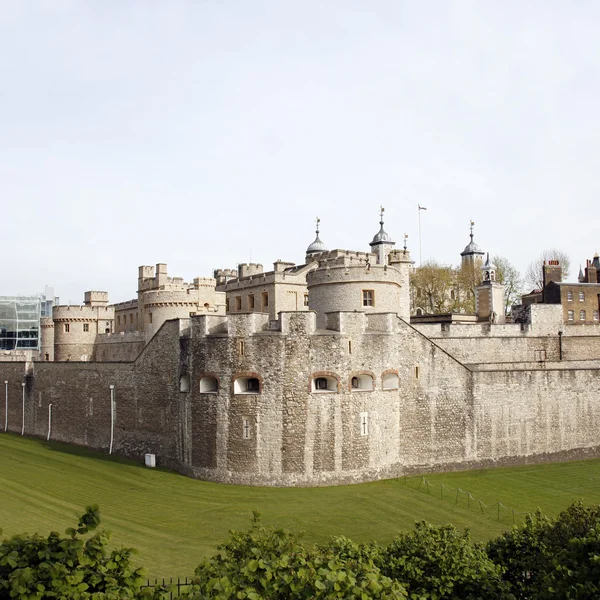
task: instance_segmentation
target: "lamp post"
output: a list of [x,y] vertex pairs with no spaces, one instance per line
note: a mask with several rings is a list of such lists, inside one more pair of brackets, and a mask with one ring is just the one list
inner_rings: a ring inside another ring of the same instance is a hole
[[111,420],[110,437],[109,454],[112,454],[113,443],[114,439],[114,402],[115,386],[111,384],[109,387],[110,389],[110,409]]
[[7,432],[8,424],[8,380],[4,381],[5,385],[5,424],[4,431]]
[[22,388],[22,429],[21,433],[22,437],[24,435],[25,425],[25,382],[21,382]]

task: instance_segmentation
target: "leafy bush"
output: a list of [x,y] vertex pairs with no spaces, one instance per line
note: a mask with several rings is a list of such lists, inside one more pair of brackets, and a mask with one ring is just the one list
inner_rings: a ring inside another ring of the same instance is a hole
[[469,532],[461,533],[450,525],[435,527],[424,522],[418,522],[413,532],[401,532],[388,547],[381,551],[377,560],[382,573],[406,586],[411,598],[434,600],[507,599],[512,598],[508,584],[502,580],[501,569],[489,559],[482,545],[472,542]]
[[189,594],[193,598],[241,599],[258,600],[325,598],[370,599],[394,599],[407,598],[401,586],[382,575],[367,551],[344,538],[333,539],[329,545],[315,547],[309,552],[294,534],[286,530],[264,527],[255,512],[251,528],[247,531],[231,533],[230,541],[219,548],[219,554],[201,563],[195,572],[194,584]]
[[489,557],[504,569],[504,578],[511,584],[517,598],[534,600],[557,599],[588,599],[600,597],[600,506],[585,506],[580,502],[572,505],[555,518],[547,518],[539,512],[527,518],[525,523],[489,542],[487,548]]
[[25,534],[6,539],[0,544],[0,598],[26,598],[33,600],[48,598],[91,599],[140,597],[140,588],[142,581],[142,570],[133,568],[130,560],[133,550],[124,548],[108,552],[106,548],[110,535],[102,529],[85,541],[79,537],[95,530],[100,522],[98,506],[90,506],[79,519],[77,527],[66,529],[67,538],[53,531],[46,537]]

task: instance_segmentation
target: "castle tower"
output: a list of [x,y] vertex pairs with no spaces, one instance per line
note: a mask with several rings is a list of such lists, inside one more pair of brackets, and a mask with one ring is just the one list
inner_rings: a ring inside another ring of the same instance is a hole
[[319,228],[320,220],[317,216],[316,223],[316,237],[314,241],[309,245],[306,251],[306,257],[305,262],[308,263],[313,261],[315,256],[316,255],[323,252],[327,252],[327,248],[321,240],[319,236]]
[[387,258],[395,243],[391,238],[391,236],[385,232],[383,227],[384,223],[383,217],[385,209],[381,206],[380,219],[380,230],[374,237],[370,244],[372,253],[376,254],[377,258],[377,265],[384,265],[388,263]]
[[408,321],[410,320],[410,275],[414,262],[411,258],[410,253],[407,248],[408,235],[404,234],[404,245],[402,250],[397,249],[391,251],[388,255],[389,267],[393,267],[399,271],[400,275],[400,306],[398,313],[400,317]]
[[474,237],[473,230],[475,223],[470,220],[470,241],[461,254],[461,267],[465,267],[469,266],[476,270],[483,262],[484,253],[474,241]]
[[479,320],[486,321],[496,324],[502,324],[506,323],[505,312],[504,293],[505,289],[503,285],[497,282],[496,277],[496,266],[491,263],[488,252],[485,264],[481,267],[482,277],[482,283],[475,288],[476,314]]
[[54,326],[54,361],[87,361],[92,360],[97,334],[112,333],[114,325],[114,307],[108,305],[108,293],[100,291],[85,292],[83,305],[75,306],[54,306],[52,318]]

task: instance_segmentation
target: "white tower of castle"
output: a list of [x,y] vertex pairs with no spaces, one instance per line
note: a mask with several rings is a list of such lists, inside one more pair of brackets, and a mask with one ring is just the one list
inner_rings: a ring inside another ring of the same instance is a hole
[[496,281],[496,266],[491,263],[488,252],[485,264],[481,267],[482,277],[482,284],[475,288],[476,311],[477,317],[481,320],[488,320],[492,323],[499,324],[505,323],[504,286]]
[[385,209],[381,206],[380,217],[380,230],[374,237],[370,244],[372,253],[376,254],[377,258],[376,264],[380,265],[384,265],[388,262],[387,257],[395,244],[390,235],[385,232],[383,227],[384,223],[383,217]]

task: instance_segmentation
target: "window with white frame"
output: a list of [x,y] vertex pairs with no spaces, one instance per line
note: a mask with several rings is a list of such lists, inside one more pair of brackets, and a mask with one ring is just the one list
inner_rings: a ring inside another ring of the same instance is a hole
[[335,377],[327,376],[320,376],[313,378],[312,382],[311,391],[319,393],[330,392],[338,392],[338,382]]
[[213,376],[204,376],[200,378],[199,389],[200,393],[218,393],[218,380]]
[[362,303],[364,307],[373,307],[374,305],[374,290],[362,290]]
[[583,291],[580,291],[578,295],[579,296],[579,300],[580,302],[584,302],[585,300],[585,295]]
[[260,383],[258,379],[253,377],[238,377],[234,382],[234,394],[260,394]]
[[360,422],[360,435],[363,436],[367,436],[369,432],[369,417],[368,412],[362,412],[359,414]]
[[373,379],[370,375],[366,374],[359,374],[361,375],[356,375],[351,378],[351,387],[352,391],[372,391],[374,388],[374,384]]
[[180,392],[186,393],[189,392],[190,388],[190,376],[187,374],[182,374],[180,378]]
[[399,376],[395,373],[388,373],[382,376],[382,385],[384,390],[390,390],[399,388]]
[[568,310],[568,314],[567,312],[568,317],[568,321],[572,322],[573,320],[574,322],[574,311],[572,310]]
[[580,321],[585,321],[586,319],[586,311],[584,310],[580,310],[580,317],[579,315]]
[[573,294],[571,290],[568,290],[567,293],[567,301],[569,301],[569,302],[573,300]]
[[599,321],[599,312],[598,310],[594,310],[593,313],[593,320],[595,321]]

